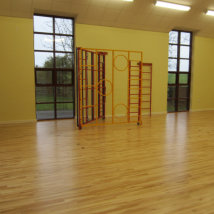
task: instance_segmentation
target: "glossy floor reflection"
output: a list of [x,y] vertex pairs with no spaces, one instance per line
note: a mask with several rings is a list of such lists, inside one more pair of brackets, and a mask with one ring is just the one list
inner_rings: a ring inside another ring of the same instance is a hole
[[132,125],[116,125],[84,128],[81,132],[75,128],[74,120],[64,120],[0,126],[0,213],[22,213],[27,214],[42,213],[62,214],[60,213],[79,214],[165,214],[213,213],[214,207],[214,112],[184,113],[161,115],[156,115],[151,117],[145,117],[143,126]]

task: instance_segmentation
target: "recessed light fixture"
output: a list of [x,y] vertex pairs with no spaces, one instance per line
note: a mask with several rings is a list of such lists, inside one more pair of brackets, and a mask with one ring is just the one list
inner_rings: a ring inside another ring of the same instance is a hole
[[162,1],[156,1],[155,5],[161,7],[173,9],[185,11],[189,11],[191,8],[192,7],[178,4],[176,4]]
[[206,15],[214,16],[214,11],[212,10],[208,10],[206,13]]
[[124,0],[122,1],[130,2],[134,2],[134,0]]

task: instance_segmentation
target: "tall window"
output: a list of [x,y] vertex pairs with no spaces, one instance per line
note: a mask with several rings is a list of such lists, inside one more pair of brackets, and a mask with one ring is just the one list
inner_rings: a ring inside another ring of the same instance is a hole
[[34,15],[34,44],[35,66],[36,99],[36,114],[38,120],[48,119],[69,118],[74,118],[74,112],[75,108],[74,101],[74,52],[74,21],[70,18],[58,17],[54,16]]
[[188,111],[190,106],[190,94],[191,72],[191,64],[192,42],[192,33],[182,31],[174,30],[169,33],[169,46],[168,69],[168,112]]

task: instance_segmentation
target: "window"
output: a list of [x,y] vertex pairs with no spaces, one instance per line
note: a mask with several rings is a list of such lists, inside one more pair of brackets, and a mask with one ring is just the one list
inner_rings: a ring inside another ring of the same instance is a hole
[[38,120],[49,119],[70,118],[74,118],[75,109],[74,98],[75,95],[74,90],[74,20],[70,18],[40,15],[34,15],[34,46],[35,68],[36,97],[36,114]]
[[169,112],[189,111],[190,101],[190,94],[191,72],[191,64],[192,42],[192,32],[187,32],[176,30],[174,30],[169,33],[169,42],[168,65],[168,105],[167,107]]

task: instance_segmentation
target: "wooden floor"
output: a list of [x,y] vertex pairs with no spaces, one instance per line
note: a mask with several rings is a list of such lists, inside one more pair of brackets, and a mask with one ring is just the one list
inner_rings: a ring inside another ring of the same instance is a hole
[[144,119],[144,124],[141,128],[134,124],[130,125],[119,125],[84,128],[81,132],[75,128],[74,121],[66,120],[0,126],[0,213],[17,214],[102,214],[189,214],[193,213],[202,214],[209,214],[214,213],[214,112],[184,113],[152,116]]

